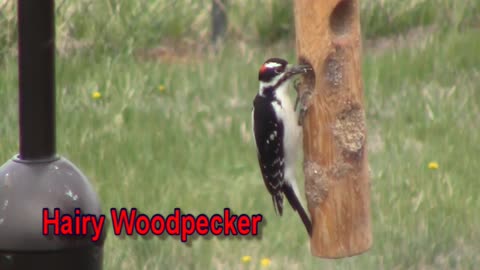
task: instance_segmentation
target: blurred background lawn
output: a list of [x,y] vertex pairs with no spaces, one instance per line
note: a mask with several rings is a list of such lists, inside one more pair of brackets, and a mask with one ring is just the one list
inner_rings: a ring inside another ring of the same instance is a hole
[[[75,163],[91,180],[99,194],[105,211],[112,207],[135,207],[147,214],[170,214],[176,206],[186,213],[217,213],[229,206],[235,213],[262,214],[267,221],[261,238],[243,239],[198,238],[189,246],[173,238],[147,240],[115,237],[110,229],[105,248],[105,269],[260,269],[263,257],[270,259],[269,269],[476,269],[480,263],[480,176],[480,0],[360,0],[363,37],[363,74],[367,113],[372,190],[372,209],[374,244],[370,251],[360,256],[341,260],[322,260],[311,256],[307,237],[297,216],[288,207],[283,218],[276,217],[258,169],[250,129],[251,102],[257,90],[257,73],[259,65],[268,57],[276,56],[295,61],[292,3],[288,0],[229,0],[227,7],[228,26],[224,44],[216,51],[210,50],[211,17],[211,0],[153,0],[148,1],[66,0],[56,2],[58,151]],[[18,150],[17,97],[16,10],[15,0],[0,1],[0,105],[2,117],[0,128],[0,156],[3,161],[11,158]],[[242,256],[251,256],[251,262],[242,262]]]

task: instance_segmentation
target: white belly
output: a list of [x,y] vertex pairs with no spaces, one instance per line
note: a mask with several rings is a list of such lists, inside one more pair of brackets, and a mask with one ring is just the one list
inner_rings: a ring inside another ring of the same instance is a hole
[[287,181],[294,181],[295,177],[295,173],[294,168],[296,167],[296,163],[298,156],[298,151],[301,132],[301,128],[298,124],[297,114],[296,113],[289,97],[286,94],[287,86],[286,84],[284,89],[278,89],[276,97],[281,103],[281,105],[277,104],[274,104],[274,108],[278,115],[282,116],[284,127],[284,132],[285,154],[284,152],[286,165],[285,177]]

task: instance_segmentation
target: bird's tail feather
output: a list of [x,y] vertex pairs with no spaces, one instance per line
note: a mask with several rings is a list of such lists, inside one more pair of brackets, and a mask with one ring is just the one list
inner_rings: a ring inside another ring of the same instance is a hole
[[279,192],[278,194],[272,195],[272,199],[274,207],[276,214],[282,216],[283,212],[283,194]]
[[304,224],[307,231],[307,232],[311,238],[312,234],[312,225],[309,217],[308,216],[294,190],[291,186],[287,184],[288,185],[284,185],[284,193],[287,199],[294,210],[297,211],[301,219]]

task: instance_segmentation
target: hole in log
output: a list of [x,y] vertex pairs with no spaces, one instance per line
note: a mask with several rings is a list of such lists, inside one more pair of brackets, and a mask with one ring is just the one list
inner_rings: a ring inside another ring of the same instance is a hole
[[336,141],[345,157],[346,155],[349,161],[358,161],[360,160],[366,137],[366,129],[365,127],[363,111],[359,104],[350,104],[350,106],[338,115],[334,125],[333,133]]
[[314,208],[318,206],[321,202],[325,200],[328,194],[328,177],[326,172],[324,168],[314,162],[310,161],[305,161],[304,165],[305,179],[305,190],[307,202],[309,208]]
[[313,71],[309,72],[308,73],[303,75],[303,80],[302,84],[309,89],[313,89],[312,90],[315,88],[315,70],[313,66],[305,57],[301,56],[299,58],[299,64],[304,65],[308,65],[312,67]]
[[[300,107],[300,118],[305,117],[306,109],[310,106],[311,100],[311,96],[314,92],[316,79],[314,66],[303,56],[299,56],[299,64],[311,66],[313,70],[303,75],[297,86],[297,91],[299,91],[300,97],[299,103]],[[302,125],[303,120],[299,120],[299,124]]]
[[335,52],[330,54],[326,59],[324,65],[325,77],[331,87],[330,90],[337,90],[333,88],[339,88],[343,82],[344,78],[344,64],[345,60],[343,48],[337,48]]
[[341,0],[334,9],[330,17],[330,27],[333,32],[337,35],[345,34],[349,32],[351,28],[353,23],[354,7],[354,0]]

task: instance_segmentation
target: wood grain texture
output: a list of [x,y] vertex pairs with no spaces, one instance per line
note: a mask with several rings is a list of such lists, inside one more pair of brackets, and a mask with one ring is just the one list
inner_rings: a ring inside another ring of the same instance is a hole
[[314,74],[305,76],[300,88],[301,92],[312,91],[309,110],[304,121],[304,163],[305,187],[308,207],[313,223],[313,233],[311,241],[311,251],[313,255],[326,258],[338,258],[356,255],[368,250],[372,245],[369,172],[367,156],[365,115],[361,74],[361,42],[358,0],[294,0],[297,55],[300,63],[309,63],[314,69]]

